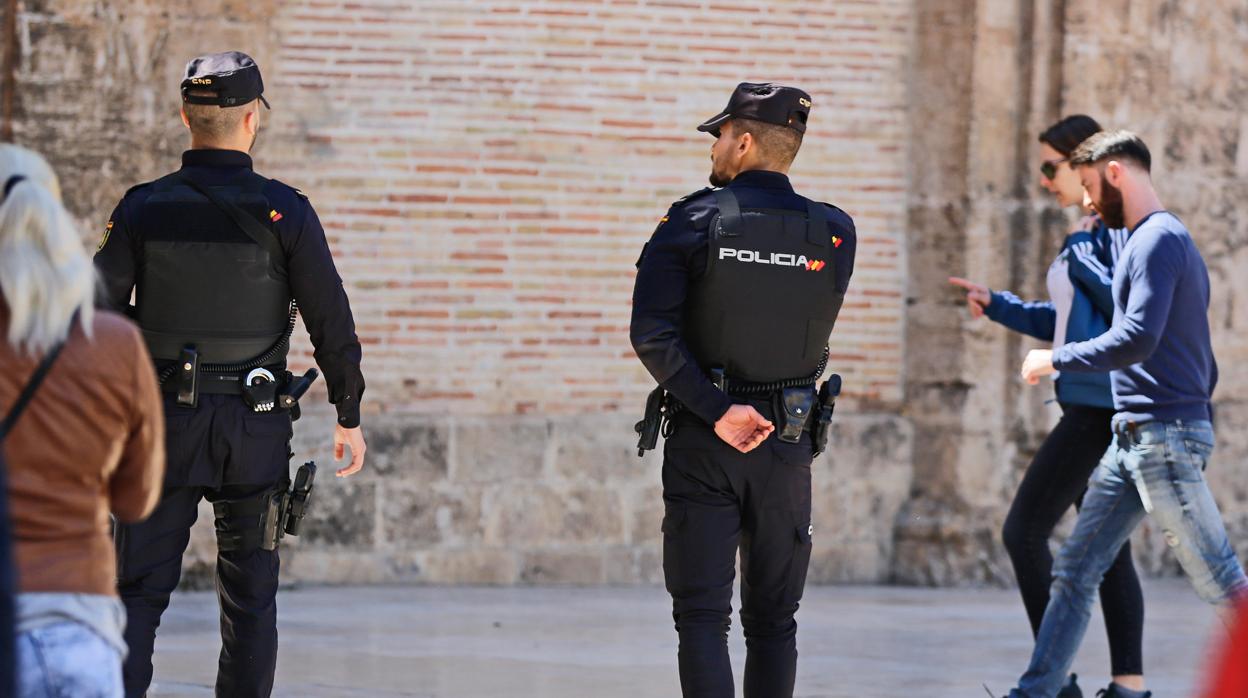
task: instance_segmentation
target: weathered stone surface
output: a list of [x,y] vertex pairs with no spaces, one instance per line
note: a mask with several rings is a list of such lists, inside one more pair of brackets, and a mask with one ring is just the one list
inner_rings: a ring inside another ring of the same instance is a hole
[[449,425],[437,423],[431,424],[421,421],[412,421],[406,417],[389,415],[379,420],[369,420],[368,438],[369,474],[388,479],[396,477],[430,483],[447,478],[449,472],[449,448],[450,432]]
[[456,420],[453,425],[455,448],[454,479],[461,482],[483,482],[516,481],[538,482],[542,479],[550,445],[550,424],[544,420],[527,419],[509,420],[472,420]]
[[364,481],[356,482],[348,479],[321,483],[314,495],[310,509],[303,522],[298,540],[297,545],[316,548],[337,547],[357,549],[369,549],[378,541],[377,520],[377,483]]
[[599,483],[636,480],[656,466],[658,454],[650,451],[645,458],[638,458],[636,450],[637,436],[632,427],[638,417],[631,419],[627,415],[608,414],[574,420],[555,420],[553,435],[556,450],[555,461],[556,472],[561,476],[572,480]]
[[603,584],[607,581],[606,570],[606,551],[601,548],[595,547],[588,549],[563,549],[537,550],[527,553],[524,557],[519,579],[522,583],[539,585],[544,584],[564,584],[587,585]]
[[442,549],[430,550],[422,556],[424,561],[421,577],[422,582],[437,584],[474,584],[508,585],[518,582],[519,566],[516,553],[508,549],[477,547],[462,549]]
[[462,488],[432,487],[417,479],[389,483],[381,489],[383,538],[388,547],[402,549],[476,544],[482,540],[484,530],[481,503],[482,494],[480,488]]

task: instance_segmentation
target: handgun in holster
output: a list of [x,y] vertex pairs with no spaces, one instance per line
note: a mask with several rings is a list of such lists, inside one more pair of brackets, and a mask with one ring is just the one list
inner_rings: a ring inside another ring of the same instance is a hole
[[662,430],[664,418],[664,407],[666,400],[666,391],[661,387],[657,387],[648,395],[644,415],[642,420],[636,423],[634,429],[639,434],[638,449],[638,456],[643,458],[646,451],[656,449],[658,438]]
[[288,491],[284,486],[270,496],[264,519],[264,529],[261,547],[265,550],[275,550],[284,535],[299,535],[300,524],[306,514],[314,484],[316,465],[310,460],[298,469],[293,485]]
[[833,374],[821,385],[818,395],[816,420],[812,428],[812,446],[816,457],[826,450],[836,399],[840,394],[842,386],[842,377],[838,374]]

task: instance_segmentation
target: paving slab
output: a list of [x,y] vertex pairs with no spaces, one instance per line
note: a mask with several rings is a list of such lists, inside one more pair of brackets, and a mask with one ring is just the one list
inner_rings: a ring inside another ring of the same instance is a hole
[[[596,588],[328,587],[285,590],[279,597],[280,654],[275,696],[306,698],[357,696],[440,698],[624,698],[679,696],[675,657],[676,642],[666,593],[659,587]],[[836,586],[808,588],[799,616],[799,673],[796,695],[805,698],[982,698],[985,683],[1001,696],[1026,666],[1032,642],[1019,598],[1014,590]],[[1207,665],[1207,656],[1221,626],[1213,610],[1201,602],[1183,580],[1146,581],[1145,663],[1155,698],[1194,696]],[[159,633],[153,697],[211,697],[219,646],[215,595],[183,592],[175,597]],[[1108,650],[1098,610],[1075,667],[1088,697],[1108,681]],[[734,618],[731,650],[738,673],[743,665],[744,645]]]

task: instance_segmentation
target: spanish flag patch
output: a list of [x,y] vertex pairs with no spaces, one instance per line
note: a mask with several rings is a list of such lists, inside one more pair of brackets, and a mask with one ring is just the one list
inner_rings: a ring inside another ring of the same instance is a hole
[[839,248],[843,241],[840,237],[836,236],[832,236],[832,241],[835,248]]
[[272,222],[276,222],[280,221],[283,217],[281,213],[280,213],[275,210],[270,210],[270,218]]

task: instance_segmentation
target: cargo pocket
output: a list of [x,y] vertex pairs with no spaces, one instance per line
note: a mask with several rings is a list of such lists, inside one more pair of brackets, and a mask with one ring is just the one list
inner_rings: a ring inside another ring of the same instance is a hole
[[[166,464],[164,480],[166,484],[172,483],[183,484],[198,460],[203,458],[207,448],[206,438],[207,430],[202,428],[197,435],[192,424],[196,411],[187,409],[185,414],[170,413],[170,408],[166,408],[165,429],[165,442]],[[187,408],[171,408],[179,411]]]
[[788,577],[788,591],[786,602],[795,606],[802,599],[813,547],[812,537],[813,533],[813,524],[808,520],[795,526],[795,545]]
[[666,538],[677,533],[684,524],[686,517],[686,509],[682,506],[676,506],[670,505],[666,507],[664,516],[661,525],[661,531]]
[[662,565],[666,590],[676,598],[686,594],[686,588],[689,583],[688,575],[684,571],[691,563],[686,558],[686,551],[682,550],[682,544],[678,534],[685,525],[687,514],[685,507],[677,505],[667,505],[661,526],[663,536],[662,547]]
[[248,482],[264,482],[278,479],[284,475],[288,475],[288,466],[290,454],[289,442],[293,434],[293,427],[289,415],[283,412],[268,414],[246,414],[243,418],[244,442],[241,446],[242,456],[237,465],[241,466],[245,473],[236,473],[227,481]]

